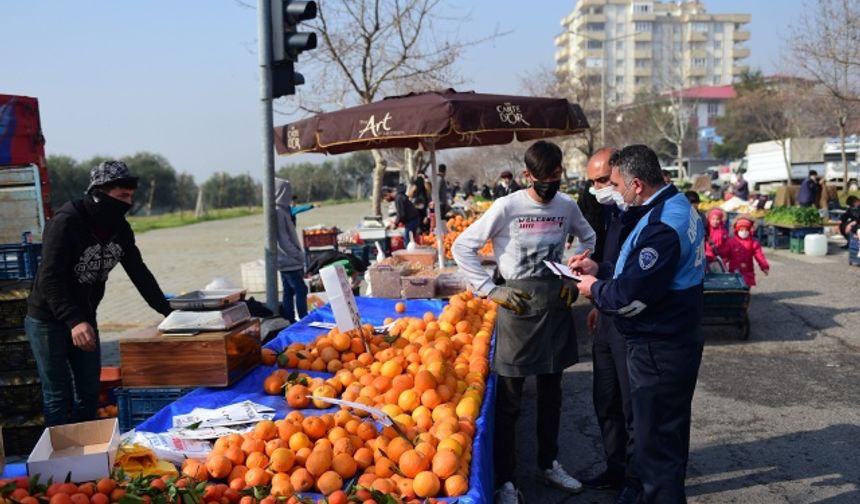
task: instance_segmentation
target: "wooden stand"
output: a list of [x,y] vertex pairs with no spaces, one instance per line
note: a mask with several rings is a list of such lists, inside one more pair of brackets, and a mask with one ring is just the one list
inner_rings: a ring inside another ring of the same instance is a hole
[[120,341],[120,355],[123,387],[228,387],[260,363],[261,353],[260,319],[252,319],[228,331],[218,332],[203,332],[193,336],[165,336],[152,327],[140,331]]

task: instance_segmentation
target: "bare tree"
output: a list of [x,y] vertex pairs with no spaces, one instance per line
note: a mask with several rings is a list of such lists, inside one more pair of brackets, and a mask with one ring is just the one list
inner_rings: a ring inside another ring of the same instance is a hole
[[[461,82],[454,69],[454,64],[466,48],[494,38],[498,32],[482,38],[462,40],[450,18],[441,18],[438,13],[444,10],[443,0],[318,0],[318,16],[313,26],[321,41],[319,49],[307,53],[310,61],[301,65],[314,75],[315,93],[301,93],[299,106],[303,111],[318,112],[351,105],[370,103],[384,96],[455,86]],[[373,211],[381,216],[381,186],[385,170],[393,158],[379,150],[372,150],[375,166],[373,181]],[[469,17],[462,17],[458,22],[467,22]]]
[[817,0],[804,8],[805,15],[793,29],[792,46],[796,61],[808,76],[820,83],[834,99],[836,104],[833,116],[836,122],[841,143],[841,152],[843,171],[843,190],[849,190],[849,173],[845,145],[846,128],[852,116],[856,114],[860,103],[860,3],[856,0]]

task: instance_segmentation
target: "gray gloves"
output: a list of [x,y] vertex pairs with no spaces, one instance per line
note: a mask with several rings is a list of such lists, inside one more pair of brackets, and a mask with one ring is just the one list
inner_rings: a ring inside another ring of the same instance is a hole
[[502,286],[497,286],[491,290],[488,296],[494,302],[520,315],[527,309],[526,300],[532,299],[528,294],[518,289]]

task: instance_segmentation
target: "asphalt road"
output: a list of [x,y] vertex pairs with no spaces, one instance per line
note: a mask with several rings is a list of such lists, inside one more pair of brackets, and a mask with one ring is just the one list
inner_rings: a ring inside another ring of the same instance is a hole
[[[834,242],[827,258],[813,258],[766,250],[772,267],[770,276],[759,275],[759,285],[754,288],[749,312],[752,326],[750,341],[739,341],[737,327],[707,327],[707,341],[694,402],[690,460],[687,484],[690,503],[860,503],[860,301],[860,267],[848,267],[846,255]],[[202,287],[214,276],[226,276],[238,283],[239,264],[262,257],[262,218],[250,217],[145,233],[136,238],[147,263],[166,290],[179,291]],[[581,302],[577,307],[581,362],[565,373],[560,462],[577,476],[593,474],[602,469],[602,452],[591,399],[590,339],[582,323],[589,307]],[[574,497],[542,486],[534,480],[535,446],[534,383],[527,382],[517,450],[519,454],[519,483],[527,502],[613,503],[612,492],[588,490]],[[120,268],[112,274],[105,303],[100,310],[106,363],[117,363],[116,345],[122,329],[156,321],[158,316],[141,301]],[[299,227],[322,223],[348,228],[370,209],[364,203],[317,209],[299,216]]]

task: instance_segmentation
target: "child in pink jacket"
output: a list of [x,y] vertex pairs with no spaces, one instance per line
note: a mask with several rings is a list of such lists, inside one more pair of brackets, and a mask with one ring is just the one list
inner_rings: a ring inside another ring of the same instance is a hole
[[756,285],[754,264],[753,260],[757,261],[762,271],[767,275],[769,271],[769,266],[759,242],[752,237],[753,221],[747,217],[738,217],[734,223],[735,235],[728,239],[720,250],[720,254],[727,262],[729,272],[739,272],[747,284],[751,287]]
[[705,256],[708,263],[709,264],[715,261],[722,248],[725,244],[729,237],[727,228],[725,224],[725,214],[720,208],[712,208],[707,215],[707,225],[708,223],[707,236],[705,242]]

